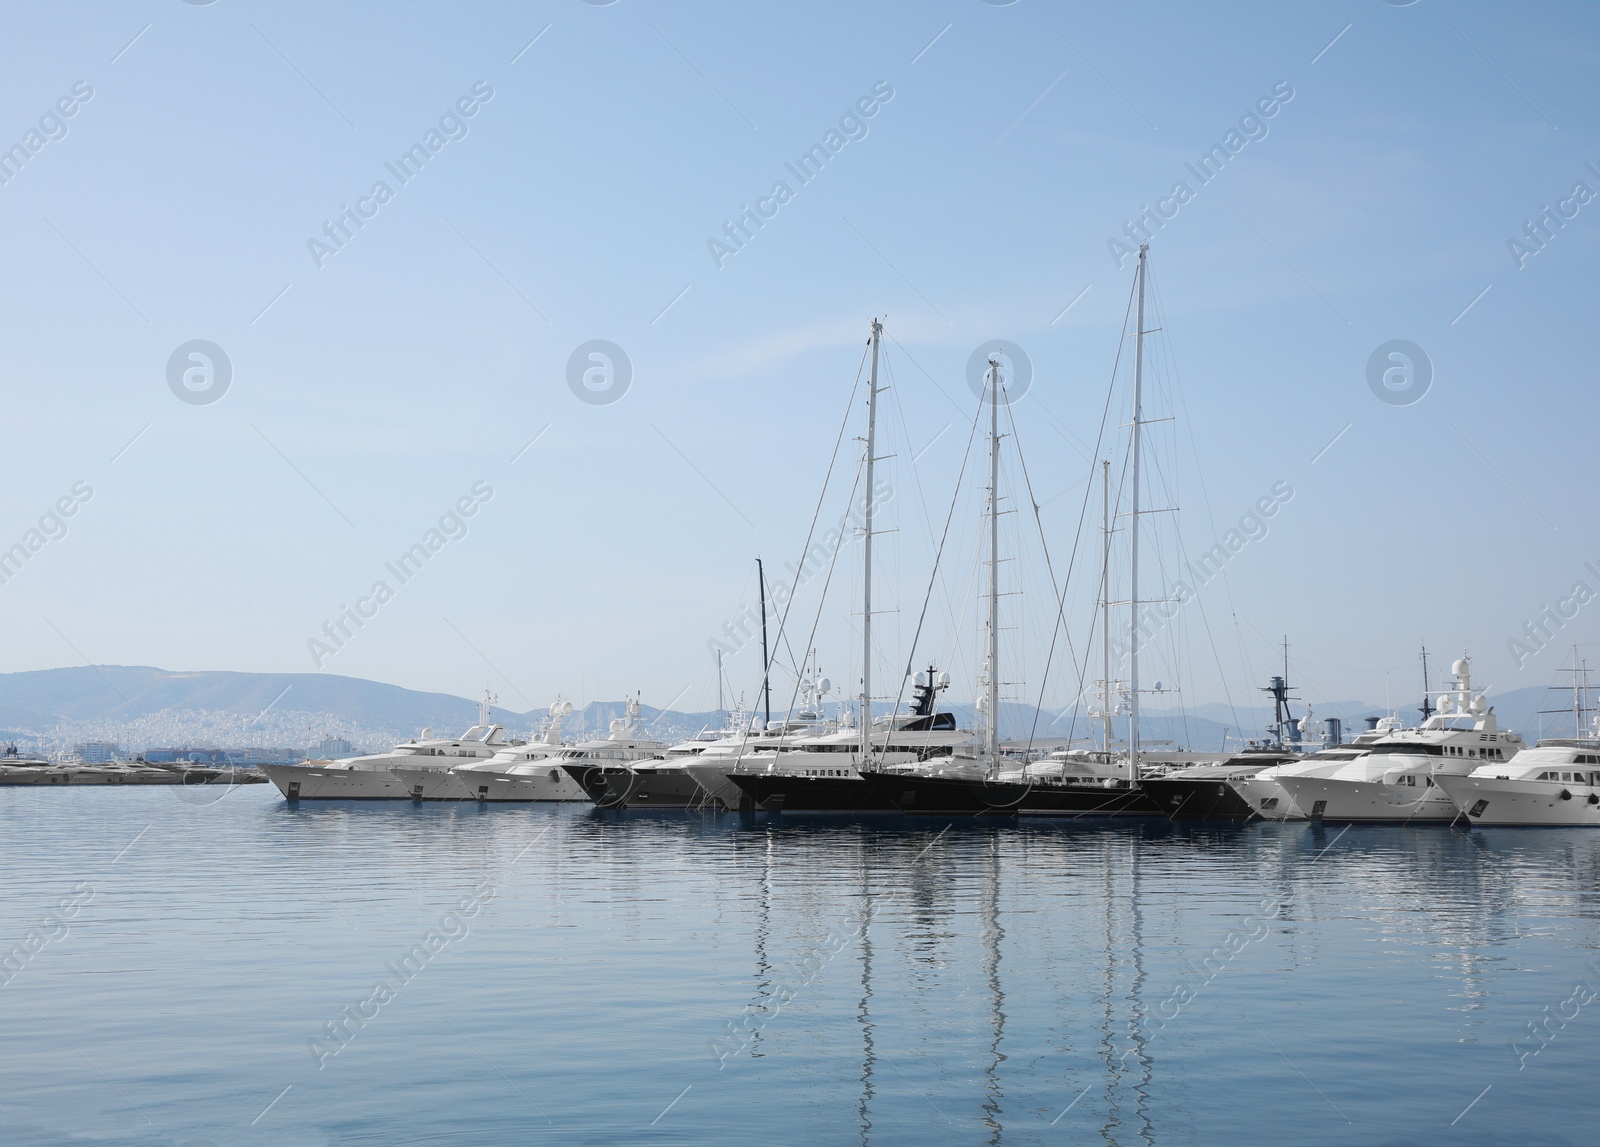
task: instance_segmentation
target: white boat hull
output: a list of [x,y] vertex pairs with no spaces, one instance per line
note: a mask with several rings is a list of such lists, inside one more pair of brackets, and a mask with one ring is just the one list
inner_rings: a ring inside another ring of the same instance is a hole
[[1438,783],[1472,824],[1491,826],[1600,826],[1600,789],[1586,784],[1555,781],[1517,780],[1494,777],[1452,776],[1438,779]]
[[476,800],[490,803],[511,802],[586,802],[590,799],[579,784],[552,760],[528,772],[504,773],[473,769],[454,774],[458,784],[465,795],[459,799]]
[[397,776],[387,769],[365,769],[353,770],[322,767],[279,765],[262,765],[262,770],[289,800],[403,800],[414,799]]
[[399,781],[409,799],[427,801],[464,801],[473,799],[472,794],[451,769],[395,767],[389,770]]
[[1307,819],[1287,790],[1274,778],[1262,776],[1229,779],[1228,783],[1247,802],[1255,813],[1265,819],[1276,820]]
[[1459,810],[1443,789],[1436,785],[1392,785],[1377,781],[1360,781],[1325,778],[1284,776],[1277,780],[1306,818],[1335,822],[1410,822],[1427,821],[1448,822],[1459,816]]

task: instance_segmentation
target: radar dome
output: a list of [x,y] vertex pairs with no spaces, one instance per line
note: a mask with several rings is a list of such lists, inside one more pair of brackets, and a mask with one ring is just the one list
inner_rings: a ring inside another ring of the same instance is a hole
[[1466,676],[1470,671],[1470,665],[1469,661],[1465,656],[1454,661],[1452,664],[1451,673],[1457,676]]
[[914,681],[917,688],[926,688],[929,684],[929,674],[925,671],[919,671],[915,674]]

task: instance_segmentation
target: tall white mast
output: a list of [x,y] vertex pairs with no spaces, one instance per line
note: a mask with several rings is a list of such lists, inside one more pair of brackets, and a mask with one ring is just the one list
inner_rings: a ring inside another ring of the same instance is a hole
[[1130,536],[1130,691],[1129,780],[1134,783],[1138,780],[1139,713],[1138,643],[1139,635],[1139,584],[1138,580],[1140,468],[1142,412],[1142,343],[1144,330],[1145,280],[1148,243],[1139,248],[1136,320],[1136,339],[1134,357],[1134,398],[1131,442],[1132,464]]
[[861,747],[861,768],[870,768],[872,759],[871,672],[873,649],[871,635],[872,603],[872,553],[874,498],[875,429],[878,389],[878,368],[881,325],[874,317],[871,328],[871,360],[868,397],[868,420],[865,459],[864,557],[862,693],[860,703]]
[[1111,527],[1109,489],[1109,477],[1110,459],[1102,459],[1103,498],[1102,603],[1103,690],[1102,705],[1103,746],[1108,759],[1113,740],[1113,717],[1110,642],[1110,601],[1109,570]]
[[986,770],[997,771],[999,754],[998,722],[999,718],[998,613],[998,486],[999,451],[998,416],[999,366],[997,359],[990,358],[988,376],[991,409],[989,511],[990,529],[987,694],[987,718],[985,734]]

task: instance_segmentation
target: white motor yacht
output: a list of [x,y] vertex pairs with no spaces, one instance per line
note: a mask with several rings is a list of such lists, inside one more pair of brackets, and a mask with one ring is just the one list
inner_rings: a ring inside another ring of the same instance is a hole
[[1508,762],[1482,765],[1467,775],[1436,774],[1435,783],[1475,825],[1562,826],[1600,826],[1600,740],[1589,738],[1580,740],[1547,740],[1534,747],[1524,749]]
[[1439,695],[1438,708],[1416,729],[1397,729],[1367,745],[1367,752],[1334,768],[1309,770],[1294,765],[1260,774],[1278,772],[1276,779],[1295,809],[1291,816],[1342,822],[1387,821],[1450,821],[1459,814],[1455,803],[1437,783],[1438,776],[1470,774],[1486,761],[1506,762],[1526,746],[1518,733],[1498,730],[1495,714],[1484,695],[1472,691],[1469,659],[1463,656],[1452,664],[1453,688]]
[[507,747],[487,761],[463,765],[451,770],[447,779],[441,778],[438,784],[453,786],[451,796],[439,798],[499,802],[581,802],[589,799],[586,793],[557,763],[563,751],[561,722],[574,711],[572,703],[559,697],[550,708],[550,717],[539,737],[524,744]]
[[456,739],[435,738],[430,729],[424,729],[417,739],[404,743],[387,752],[333,761],[310,761],[297,765],[265,764],[259,767],[289,800],[364,800],[368,799],[415,800],[425,799],[417,781],[408,786],[396,773],[397,767],[441,774],[472,759],[487,760],[506,747],[500,738],[504,728],[497,724],[476,724]]
[[1307,814],[1300,810],[1281,782],[1282,778],[1296,776],[1324,776],[1333,774],[1367,754],[1371,745],[1402,730],[1402,723],[1396,716],[1376,720],[1374,727],[1362,733],[1351,743],[1327,747],[1297,760],[1263,769],[1246,776],[1228,778],[1226,783],[1249,805],[1253,813],[1269,820],[1306,819]]

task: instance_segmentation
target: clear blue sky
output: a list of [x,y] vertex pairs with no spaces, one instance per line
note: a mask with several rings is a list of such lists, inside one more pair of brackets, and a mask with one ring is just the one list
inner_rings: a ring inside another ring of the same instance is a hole
[[[1480,681],[1504,689],[1549,682],[1569,645],[1600,633],[1600,601],[1580,607],[1550,647],[1518,666],[1506,642],[1581,579],[1600,592],[1593,470],[1596,245],[1600,205],[1570,199],[1575,183],[1600,193],[1600,10],[1588,4],[1388,3],[1075,5],[964,0],[918,4],[312,4],[142,0],[17,8],[0,49],[0,146],[22,145],[0,188],[6,447],[0,545],[17,544],[62,497],[75,513],[0,589],[6,671],[90,662],[269,671],[313,669],[307,640],[381,578],[396,591],[323,669],[471,696],[489,682],[514,708],[643,692],[647,704],[714,705],[709,639],[754,596],[753,556],[780,566],[799,552],[873,315],[886,316],[892,367],[885,558],[882,680],[902,661],[973,410],[964,364],[983,339],[1013,339],[1034,363],[1034,389],[1014,407],[1054,562],[1070,551],[1131,279],[1107,244],[1183,180],[1193,193],[1151,239],[1170,369],[1149,415],[1174,414],[1169,482],[1187,552],[1201,551],[1280,481],[1294,489],[1265,536],[1243,548],[1184,619],[1188,652],[1155,669],[1194,703],[1250,695],[1286,632],[1312,699],[1415,694],[1417,645],[1477,655]],[[972,696],[977,517],[960,507],[928,646]],[[1367,384],[1368,357],[1394,338],[1420,345],[1434,367],[1430,392],[1409,406],[1381,402]],[[630,390],[611,405],[580,402],[566,380],[573,349],[593,338],[618,343],[633,364]],[[218,402],[181,402],[167,383],[168,357],[195,338],[224,348],[233,380]],[[826,670],[842,682],[860,673],[849,614],[856,550],[847,546],[816,640]],[[1008,600],[1022,696],[1035,692],[1052,610],[1035,560],[1032,604]],[[415,578],[401,586],[384,568],[481,482],[494,492]],[[1519,261],[1507,243],[1564,198],[1574,215]],[[741,210],[776,211],[733,255],[710,247]],[[372,213],[333,254],[308,245],[346,207]],[[838,128],[837,153],[805,184],[787,168]],[[1233,131],[1236,153],[1204,184],[1187,168]],[[1080,577],[1066,612],[1080,646],[1095,586]],[[431,158],[404,184],[387,167],[419,143]],[[728,662],[735,689],[754,690],[749,655]],[[1293,97],[1239,126],[1276,87]],[[1149,566],[1147,595],[1177,573]]]

